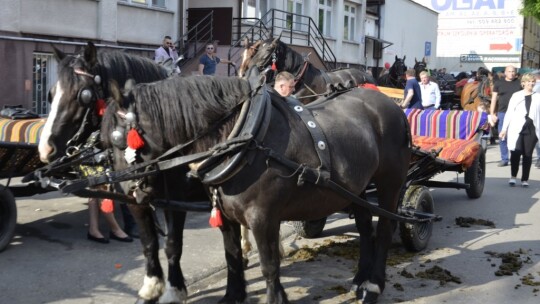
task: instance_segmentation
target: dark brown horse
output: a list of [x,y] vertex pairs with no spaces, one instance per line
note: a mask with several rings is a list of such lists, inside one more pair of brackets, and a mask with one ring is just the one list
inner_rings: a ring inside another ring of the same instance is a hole
[[[135,79],[140,82],[150,82],[166,78],[167,70],[148,59],[118,51],[97,51],[93,44],[89,43],[81,54],[67,55],[55,49],[55,54],[59,62],[58,69],[58,81],[53,90],[51,110],[39,142],[39,150],[41,159],[46,162],[65,156],[66,150],[75,151],[81,149],[91,131],[99,130],[101,121],[98,111],[98,100],[109,98],[109,81],[114,80],[122,85],[130,78]],[[164,274],[159,262],[159,241],[153,209],[146,205],[129,204],[129,208],[139,228],[140,237],[146,259],[146,275],[143,285],[139,291],[140,303],[155,303],[161,295],[164,303],[184,303],[187,297],[185,282],[180,267],[180,259],[182,252],[182,236],[186,212],[165,210],[168,227],[168,236],[165,246],[168,264],[168,280],[166,284]],[[189,183],[184,174],[177,173],[167,178],[170,189],[178,189],[178,183]],[[185,199],[192,194],[188,192],[170,191],[172,199]],[[124,161],[117,166],[128,164]],[[184,187],[185,191],[193,187]],[[129,194],[129,189],[123,192]]]
[[390,69],[388,73],[380,76],[377,80],[378,85],[386,87],[399,88],[403,89],[405,87],[405,83],[404,76],[407,68],[405,64],[406,55],[401,59],[395,56],[395,60]]
[[[276,73],[282,71],[287,71],[295,75],[295,95],[302,103],[307,104],[315,100],[325,93],[329,93],[328,85],[351,87],[355,87],[367,83],[376,84],[375,79],[371,75],[364,71],[353,68],[346,68],[327,72],[317,68],[306,58],[282,42],[278,37],[274,39],[260,40],[252,44],[244,43],[245,49],[239,73],[242,77],[250,79],[258,79],[259,74],[266,69],[272,66],[273,61],[276,68]],[[271,82],[273,77],[267,77],[267,82]]]
[[[137,153],[140,161],[149,160],[178,145],[184,145],[182,155],[194,155],[206,151],[227,151],[234,148],[232,154],[223,155],[223,159],[234,158],[236,152],[243,153],[242,161],[222,178],[212,179],[211,169],[220,164],[220,157],[192,166],[214,198],[213,202],[223,216],[221,230],[223,234],[228,273],[226,293],[220,303],[236,303],[246,301],[246,287],[240,247],[240,223],[252,229],[259,250],[262,273],[267,283],[267,303],[288,303],[287,296],[280,282],[279,233],[280,222],[286,220],[311,220],[321,218],[350,206],[361,238],[360,258],[353,284],[358,298],[373,304],[385,287],[386,258],[396,223],[385,217],[379,217],[376,232],[372,225],[372,213],[364,206],[353,204],[339,189],[347,189],[352,196],[360,196],[371,182],[377,186],[379,207],[395,214],[406,177],[411,155],[409,127],[404,113],[386,96],[376,91],[357,89],[315,102],[305,107],[296,106],[294,111],[280,96],[272,96],[262,87],[249,107],[262,106],[254,113],[261,113],[259,121],[245,124],[258,126],[250,133],[239,132],[237,123],[242,112],[239,107],[250,100],[253,93],[248,81],[236,78],[198,77],[183,78],[177,77],[151,84],[139,84],[122,95],[117,88],[114,94],[114,103],[107,109],[102,130],[102,137],[107,145],[112,145],[111,131],[128,127],[123,117],[128,112],[134,113],[137,121],[136,127],[142,135],[146,144]],[[163,184],[151,178],[143,180],[136,196],[146,202],[163,195]],[[314,118],[308,126],[304,124],[295,112],[310,111]],[[326,135],[325,139],[314,143],[308,128],[315,128]],[[116,162],[123,163],[122,147],[114,146]],[[241,137],[230,136],[232,132],[240,133]],[[251,112],[248,117],[259,116]]]

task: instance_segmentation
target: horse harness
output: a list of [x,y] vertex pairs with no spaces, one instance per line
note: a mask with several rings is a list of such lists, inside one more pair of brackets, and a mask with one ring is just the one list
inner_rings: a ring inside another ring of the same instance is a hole
[[[191,176],[196,176],[212,190],[214,206],[221,201],[215,187],[231,178],[247,164],[251,162],[255,155],[255,150],[261,151],[269,158],[294,171],[298,176],[298,187],[306,181],[318,186],[326,187],[343,197],[362,207],[366,208],[375,214],[381,215],[391,219],[407,222],[416,222],[420,220],[399,215],[381,208],[376,204],[363,199],[331,180],[331,156],[325,135],[309,109],[293,98],[286,98],[285,101],[290,109],[304,122],[314,143],[314,147],[320,162],[317,168],[295,162],[269,148],[265,147],[261,144],[270,123],[272,103],[270,95],[266,89],[259,89],[252,100],[243,104],[239,121],[242,126],[233,126],[233,131],[227,140],[216,145],[207,151],[192,154],[173,157],[193,141],[174,147],[167,151],[158,158],[140,163],[135,163],[126,169],[119,171],[106,170],[104,174],[97,176],[88,176],[83,179],[66,182],[59,187],[62,192],[81,194],[90,196],[108,197],[123,200],[129,203],[135,203],[135,199],[127,195],[86,189],[93,186],[137,180],[138,185],[147,177],[163,171],[187,165],[191,163],[202,161],[195,172],[191,172]],[[351,90],[347,89],[335,92],[329,96],[318,99],[317,103],[325,102]],[[272,102],[284,102],[282,98],[274,97]],[[194,207],[191,211],[208,211],[205,207],[198,210]],[[71,162],[81,162],[80,158]],[[67,166],[61,162],[59,166]]]

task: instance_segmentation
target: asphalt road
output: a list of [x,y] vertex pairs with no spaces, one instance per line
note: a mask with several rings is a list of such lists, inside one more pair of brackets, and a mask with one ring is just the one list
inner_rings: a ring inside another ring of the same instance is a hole
[[[497,167],[498,147],[490,146],[487,153],[487,180],[483,196],[475,200],[468,199],[464,190],[433,189],[436,213],[443,216],[443,220],[434,225],[433,235],[426,250],[414,255],[404,252],[396,236],[391,260],[402,258],[387,270],[387,287],[380,299],[380,303],[539,303],[540,286],[525,285],[522,280],[531,274],[527,283],[540,285],[540,169],[532,169],[529,188],[509,187],[507,183],[510,169]],[[125,244],[113,241],[106,245],[86,241],[87,220],[85,199],[59,196],[51,193],[30,198],[21,198],[17,201],[19,216],[15,237],[9,247],[0,254],[0,303],[63,303],[133,303],[144,274],[144,260],[138,243]],[[282,281],[291,300],[296,303],[353,303],[353,296],[347,292],[356,266],[355,261],[341,254],[320,254],[305,262],[296,255],[287,257],[282,263]],[[223,269],[224,263],[220,231],[208,227],[208,214],[192,213],[188,217],[182,266],[189,285],[190,303],[216,303],[224,294],[225,278]],[[346,242],[355,237],[353,222],[343,214],[335,214],[330,218],[322,237],[310,240],[296,238],[288,225],[283,224],[284,244],[289,255],[305,246],[312,248],[330,247],[329,242]],[[265,299],[264,281],[261,276],[255,254],[245,275],[248,282],[248,303],[263,303]],[[515,255],[522,264],[518,271],[506,276],[495,275],[503,260],[489,253],[521,252]],[[420,271],[433,270],[436,266],[451,273],[461,283],[451,282],[444,283],[420,277]],[[469,217],[494,221],[495,228],[476,224],[469,227],[459,227],[454,220],[458,217]],[[438,175],[438,180],[451,180],[456,178],[455,172]]]

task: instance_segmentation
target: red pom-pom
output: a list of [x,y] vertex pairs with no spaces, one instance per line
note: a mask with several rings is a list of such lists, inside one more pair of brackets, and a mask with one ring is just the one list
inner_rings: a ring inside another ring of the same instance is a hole
[[359,87],[363,87],[364,88],[373,90],[377,91],[381,91],[380,90],[376,85],[369,83],[365,83],[360,85],[359,86]]
[[103,199],[101,203],[101,207],[100,207],[102,212],[105,213],[110,213],[114,212],[114,201],[110,199]]
[[106,106],[107,106],[105,100],[103,99],[98,99],[96,103],[96,111],[98,116],[103,116],[105,112]]
[[143,147],[144,145],[144,140],[137,131],[136,129],[132,129],[128,132],[127,137],[127,145],[131,148],[135,150],[136,150]]
[[272,64],[271,68],[273,71],[277,71],[277,67],[275,62],[276,61],[272,62]]
[[223,222],[221,216],[221,212],[218,208],[214,207],[211,212],[211,215],[209,221],[210,226],[214,228],[219,227],[223,225]]

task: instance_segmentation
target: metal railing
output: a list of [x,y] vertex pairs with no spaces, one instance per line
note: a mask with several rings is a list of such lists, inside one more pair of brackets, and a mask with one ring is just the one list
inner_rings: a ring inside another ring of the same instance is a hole
[[316,24],[311,17],[276,9],[272,9],[259,19],[255,18],[233,18],[233,36],[238,38],[232,42],[228,55],[228,59],[232,61],[237,61],[242,51],[240,47],[244,38],[247,38],[251,42],[261,39],[266,39],[281,36],[281,41],[293,45],[297,45],[313,47],[319,57],[327,70],[331,70],[336,68],[336,57]]
[[203,51],[206,45],[213,42],[213,36],[212,32],[213,28],[213,11],[211,11],[197,23],[193,26],[175,43],[177,48],[179,51],[179,56],[183,56],[184,60],[179,63],[180,67],[187,63],[190,59],[195,58]]

